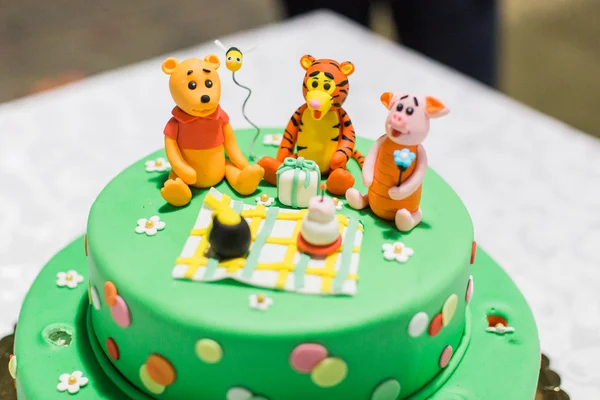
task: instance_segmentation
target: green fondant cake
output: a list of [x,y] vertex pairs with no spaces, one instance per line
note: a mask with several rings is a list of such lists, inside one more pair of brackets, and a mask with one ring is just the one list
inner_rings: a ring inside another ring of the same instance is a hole
[[[467,211],[455,192],[432,170],[428,170],[423,186],[424,221],[409,233],[401,233],[390,223],[374,217],[370,211],[355,211],[343,204],[338,212],[342,236],[339,252],[321,262],[294,256],[296,245],[281,233],[298,231],[297,212],[269,199],[277,197],[276,188],[263,184],[253,196],[240,197],[224,181],[212,191],[196,190],[190,203],[182,209],[166,205],[159,192],[169,172],[146,172],[144,162],[164,155],[160,151],[126,169],[101,192],[90,212],[85,256],[81,239],[56,256],[37,278],[21,312],[16,338],[17,384],[19,399],[58,399],[73,391],[81,399],[221,399],[234,400],[355,399],[360,400],[533,398],[539,367],[539,347],[534,320],[521,294],[503,271],[481,251],[473,261],[473,228]],[[229,205],[248,219],[253,238],[247,260],[222,262],[203,256],[204,212]],[[238,131],[240,147],[248,148],[251,132]],[[276,147],[261,147],[258,154],[274,155]],[[367,149],[371,142],[359,139],[358,147]],[[509,325],[514,331],[500,335],[504,325]],[[350,165],[351,172],[359,177],[358,166]]]

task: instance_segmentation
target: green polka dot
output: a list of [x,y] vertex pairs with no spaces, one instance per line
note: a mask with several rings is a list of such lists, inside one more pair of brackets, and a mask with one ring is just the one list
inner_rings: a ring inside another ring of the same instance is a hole
[[197,356],[203,361],[207,363],[217,363],[221,360],[223,355],[223,351],[220,345],[215,341],[211,339],[202,339],[197,341],[195,348]]
[[344,379],[347,373],[347,364],[342,360],[335,357],[328,357],[319,363],[311,372],[311,378],[315,384],[321,387],[331,387],[336,385]]
[[152,379],[148,373],[146,363],[140,369],[140,377],[142,382],[148,391],[154,394],[162,394],[166,387],[157,383]]
[[398,381],[394,379],[390,379],[383,382],[375,388],[372,395],[371,400],[395,400],[398,398],[401,389]]

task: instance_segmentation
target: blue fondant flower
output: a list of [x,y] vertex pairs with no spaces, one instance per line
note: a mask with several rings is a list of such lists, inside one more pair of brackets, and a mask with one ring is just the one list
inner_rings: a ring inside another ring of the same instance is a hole
[[405,148],[401,150],[395,150],[393,154],[394,156],[394,161],[396,165],[400,168],[405,169],[409,168],[411,164],[412,164],[416,157],[415,153],[411,152],[409,149]]

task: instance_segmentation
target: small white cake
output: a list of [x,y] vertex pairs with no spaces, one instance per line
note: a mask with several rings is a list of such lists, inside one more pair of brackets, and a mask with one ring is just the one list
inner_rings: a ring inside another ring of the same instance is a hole
[[302,157],[295,158],[287,157],[277,171],[277,183],[278,199],[282,204],[296,208],[307,208],[311,198],[317,195],[321,177],[319,168],[316,163],[310,160],[306,160]]
[[308,243],[315,246],[324,246],[332,244],[338,240],[340,233],[340,225],[336,215],[335,204],[331,198],[320,196],[315,196],[310,199],[308,212],[302,221],[301,232],[302,238]]

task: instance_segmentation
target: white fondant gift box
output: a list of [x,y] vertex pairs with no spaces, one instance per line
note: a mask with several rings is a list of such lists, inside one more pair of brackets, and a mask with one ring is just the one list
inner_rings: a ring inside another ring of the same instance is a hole
[[288,157],[278,169],[277,174],[277,181],[278,199],[282,204],[296,208],[304,208],[308,207],[310,198],[317,195],[321,176],[318,165],[313,161],[304,159],[303,157],[294,158]]

